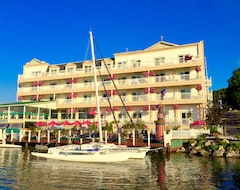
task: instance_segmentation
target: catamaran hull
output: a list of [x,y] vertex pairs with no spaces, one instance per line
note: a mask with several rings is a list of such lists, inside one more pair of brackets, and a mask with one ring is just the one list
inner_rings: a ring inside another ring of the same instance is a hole
[[21,145],[9,144],[0,144],[0,148],[22,148],[22,146]]
[[57,154],[41,153],[35,152],[30,153],[34,156],[43,158],[59,160],[65,161],[78,162],[90,162],[101,163],[106,162],[120,162],[125,161],[129,159],[129,155],[127,154],[114,153],[114,152],[103,153],[95,152],[91,153],[73,154],[69,154],[66,152],[62,152]]

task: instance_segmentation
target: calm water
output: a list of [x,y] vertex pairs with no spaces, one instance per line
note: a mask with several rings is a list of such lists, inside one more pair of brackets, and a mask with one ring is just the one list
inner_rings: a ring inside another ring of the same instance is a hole
[[127,189],[131,190],[134,189],[138,190],[145,189],[188,189],[194,189],[198,190],[205,189],[240,189],[240,159],[207,158],[199,157],[191,157],[181,153],[164,156],[160,154],[149,154],[145,160],[134,160],[122,163],[106,164],[92,164],[76,163],[50,160],[32,157],[28,150],[8,149],[0,148],[0,189],[19,189],[25,190],[32,189],[37,190],[56,189],[60,190],[81,189]]

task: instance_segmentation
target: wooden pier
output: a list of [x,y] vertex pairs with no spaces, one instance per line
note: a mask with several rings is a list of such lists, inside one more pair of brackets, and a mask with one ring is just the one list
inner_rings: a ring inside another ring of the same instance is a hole
[[[95,141],[93,140],[95,139],[82,139],[82,140],[77,138],[67,139],[60,139],[52,138],[50,140],[46,138],[41,138],[40,141],[36,139],[28,139],[28,137],[24,137],[20,140],[19,140],[8,138],[6,139],[6,143],[9,144],[15,144],[20,145],[23,147],[27,148],[30,146],[34,147],[37,145],[44,145],[49,147],[60,146],[70,144],[82,144]],[[126,139],[128,140],[124,143],[121,143],[122,145],[125,144],[130,147],[134,147],[132,146],[139,147],[144,147],[148,146],[148,143],[144,143],[142,139],[139,138],[135,139],[135,143],[134,144],[132,139]],[[151,150],[152,149],[153,149],[157,151],[162,151],[166,152],[167,151],[165,147],[164,149],[163,142],[158,142],[160,143],[150,143]],[[114,142],[108,141],[109,143],[113,143],[118,144],[118,142]]]

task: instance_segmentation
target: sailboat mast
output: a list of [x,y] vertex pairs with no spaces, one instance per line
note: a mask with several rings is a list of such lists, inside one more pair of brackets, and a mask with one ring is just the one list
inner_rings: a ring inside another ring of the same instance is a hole
[[103,140],[102,134],[101,117],[100,107],[99,102],[98,91],[97,80],[96,69],[96,65],[95,56],[94,49],[93,38],[91,30],[89,33],[90,35],[91,50],[92,56],[93,72],[94,77],[95,91],[96,100],[97,110],[97,117],[98,123],[99,135],[99,139],[101,143]]

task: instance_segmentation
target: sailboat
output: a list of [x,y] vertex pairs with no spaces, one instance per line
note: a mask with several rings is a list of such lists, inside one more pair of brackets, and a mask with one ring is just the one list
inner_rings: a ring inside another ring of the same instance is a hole
[[[105,148],[101,148],[100,144],[96,144],[88,143],[90,144],[74,145],[67,145],[58,147],[54,147],[48,148],[48,152],[46,153],[33,152],[31,153],[33,156],[52,159],[68,161],[83,162],[116,162],[125,161],[129,159],[131,155],[129,152],[113,151],[112,152],[110,148],[103,147]],[[102,134],[102,130],[100,114],[100,110],[98,94],[97,79],[96,73],[95,56],[93,42],[92,32],[90,30],[90,39],[91,45],[92,59],[93,65],[94,79],[95,87],[96,101],[98,116],[98,124],[100,143],[103,139]]]
[[150,149],[150,147],[128,147],[125,145],[116,145],[113,143],[103,143],[102,129],[100,109],[98,93],[96,67],[93,40],[92,32],[90,30],[90,37],[92,57],[93,72],[94,78],[95,90],[96,102],[97,114],[99,137],[99,142],[94,142],[85,144],[77,145],[66,145],[58,147],[54,147],[48,148],[48,152],[44,153],[32,152],[31,154],[35,156],[40,157],[55,159],[68,161],[91,162],[114,162],[125,161],[129,159],[141,159],[145,158],[146,154]]

